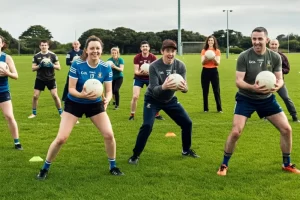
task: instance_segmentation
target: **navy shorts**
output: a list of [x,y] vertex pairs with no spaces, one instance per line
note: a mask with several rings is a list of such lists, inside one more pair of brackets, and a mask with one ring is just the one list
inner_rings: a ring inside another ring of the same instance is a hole
[[144,85],[148,86],[149,84],[149,80],[137,79],[135,77],[133,85],[135,86],[139,86],[139,87],[143,88]]
[[1,92],[0,95],[0,103],[11,100],[11,97],[10,92],[6,91],[8,92]]
[[252,99],[237,93],[236,96],[236,103],[234,113],[235,114],[241,115],[246,117],[249,118],[251,117],[252,113],[256,111],[260,118],[261,118],[273,115],[282,112],[282,108],[280,106],[277,102],[274,94],[273,94],[269,97],[266,99]]
[[78,103],[73,101],[68,98],[66,98],[65,103],[64,111],[69,113],[79,118],[81,118],[85,113],[86,118],[88,118],[96,115],[100,113],[105,112],[104,106],[103,102],[99,102],[90,104],[86,104]]
[[51,90],[57,88],[55,79],[47,81],[39,80],[41,79],[36,79],[35,82],[34,89],[42,91],[44,91],[44,90],[47,85],[48,90]]

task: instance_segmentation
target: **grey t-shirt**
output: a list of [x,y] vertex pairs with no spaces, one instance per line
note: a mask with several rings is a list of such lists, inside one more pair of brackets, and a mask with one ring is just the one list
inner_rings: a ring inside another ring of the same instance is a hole
[[152,62],[149,68],[149,84],[147,88],[146,95],[150,96],[156,100],[163,103],[166,103],[171,100],[175,93],[175,91],[169,90],[162,90],[162,84],[163,84],[165,80],[170,74],[175,73],[180,74],[186,81],[186,69],[185,64],[181,61],[177,59],[175,59],[173,63],[169,65],[163,63],[163,62],[162,58],[161,58],[157,60],[153,62]]
[[[269,70],[267,71],[276,72],[281,72],[282,70],[282,63],[281,58],[279,54],[269,49],[266,50],[265,54],[261,55],[256,54],[252,47],[249,49],[241,53],[237,61],[236,71],[242,72],[246,72],[245,74],[244,81],[249,84],[253,85],[255,82],[256,77],[259,72]],[[263,99],[267,98],[272,94],[263,94],[257,93],[252,91],[239,88],[239,89],[238,93],[253,99]]]

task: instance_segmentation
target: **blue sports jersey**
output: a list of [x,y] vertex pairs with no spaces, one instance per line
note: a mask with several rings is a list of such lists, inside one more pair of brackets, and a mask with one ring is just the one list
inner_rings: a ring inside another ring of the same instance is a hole
[[[70,68],[69,74],[69,78],[77,79],[76,89],[78,92],[82,92],[83,86],[86,80],[91,79],[97,79],[103,84],[104,82],[108,82],[112,81],[112,72],[111,67],[101,60],[99,61],[98,66],[94,68],[90,66],[89,65],[86,61],[78,60],[74,62],[73,62]],[[103,100],[100,97],[95,100],[92,100],[80,98],[75,97],[68,93],[68,98],[73,101],[78,103],[89,104],[99,102]]]
[[[0,93],[7,92],[9,91],[8,77],[6,76],[2,77],[0,77]],[[1,52],[0,55],[0,61],[5,62],[6,62],[6,54],[3,52]]]

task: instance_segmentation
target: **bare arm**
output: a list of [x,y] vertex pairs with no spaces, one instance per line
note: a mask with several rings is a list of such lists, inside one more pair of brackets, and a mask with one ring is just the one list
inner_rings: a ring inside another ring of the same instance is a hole
[[81,93],[76,90],[76,86],[78,79],[73,78],[69,76],[69,86],[68,90],[71,95],[78,98],[83,98],[83,95],[81,91]]
[[53,65],[53,67],[54,69],[59,71],[61,68],[59,61],[56,61]]
[[18,78],[18,73],[15,66],[14,62],[11,56],[7,55],[6,60],[6,62],[9,68],[9,70],[5,71],[6,75],[11,78],[17,80]]
[[144,72],[142,69],[141,71],[138,64],[134,64],[134,74],[140,76],[149,76],[149,73],[148,72]]
[[118,67],[113,64],[112,65],[111,67],[113,67],[111,68],[117,70],[121,72],[123,72],[124,68],[124,64],[120,64],[120,66]]
[[249,84],[244,81],[244,79],[246,72],[244,72],[236,71],[236,86],[241,89],[244,89],[249,90],[254,92],[256,91],[254,85]]
[[36,63],[32,63],[32,70],[33,72],[38,70],[40,68]]

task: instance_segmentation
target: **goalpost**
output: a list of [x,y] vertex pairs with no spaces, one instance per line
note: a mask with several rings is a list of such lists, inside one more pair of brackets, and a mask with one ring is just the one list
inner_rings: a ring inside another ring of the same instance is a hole
[[204,46],[205,42],[194,41],[191,41],[187,42],[182,42],[182,52],[183,54],[187,54],[191,53],[189,54],[195,53],[200,54]]

